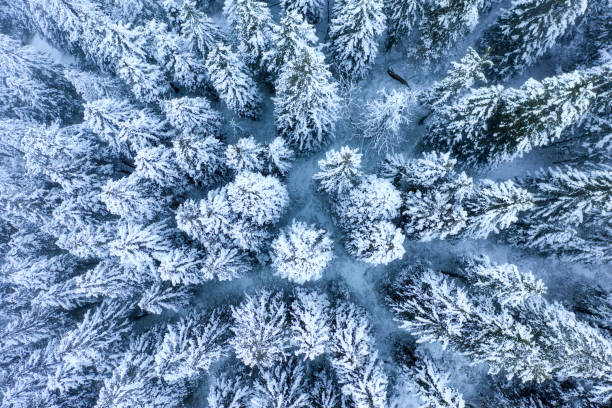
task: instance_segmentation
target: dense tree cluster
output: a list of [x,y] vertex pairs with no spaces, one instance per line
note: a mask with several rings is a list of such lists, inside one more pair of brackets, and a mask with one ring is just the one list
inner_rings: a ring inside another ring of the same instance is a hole
[[509,180],[500,182],[484,179],[476,183],[463,172],[454,171],[456,160],[445,154],[431,152],[418,159],[408,159],[398,154],[387,156],[382,169],[382,174],[391,179],[398,189],[403,192],[402,215],[402,223],[407,236],[411,238],[426,241],[434,239],[444,239],[448,237],[485,238],[490,234],[507,228],[518,220],[518,214],[533,207],[533,199],[530,193]]
[[511,8],[502,12],[495,24],[484,34],[482,48],[490,47],[494,64],[493,68],[497,76],[506,77],[521,71],[527,66],[531,65],[555,44],[558,38],[564,35],[571,27],[573,23],[585,13],[587,6],[587,0],[565,0],[561,1],[551,0],[542,1],[534,0],[520,0],[514,2]]
[[612,1],[603,0],[280,0],[0,0],[0,406],[8,408],[169,408],[208,406],[212,408],[518,408],[603,408],[612,405],[612,293],[609,277],[612,247]]
[[609,222],[612,209],[612,168],[605,165],[598,165],[584,171],[574,167],[560,167],[539,171],[534,175],[521,180],[521,185],[533,192],[534,205],[518,223],[509,230],[506,239],[513,245],[529,249],[534,249],[545,254],[555,254],[570,262],[601,263],[610,263],[612,254],[609,244],[612,233],[612,227]]
[[545,290],[542,283],[534,280],[533,275],[520,273],[514,265],[498,265],[484,258],[470,261],[458,274],[463,280],[473,283],[466,290],[447,277],[426,267],[418,267],[400,274],[390,290],[389,299],[401,327],[416,335],[420,342],[440,342],[443,346],[463,354],[476,363],[486,363],[492,375],[503,371],[508,378],[517,377],[524,382],[532,381],[541,382],[552,379],[563,380],[570,378],[589,382],[593,385],[590,397],[593,401],[604,401],[610,398],[609,385],[612,342],[603,332],[577,319],[575,315],[558,303],[548,301],[541,295]]
[[[234,335],[229,341],[237,357],[244,365],[255,368],[260,372],[260,379],[250,386],[244,379],[245,394],[250,393],[253,406],[280,406],[284,407],[335,406],[342,400],[347,401],[357,407],[386,407],[388,377],[378,356],[370,322],[362,309],[349,301],[340,301],[332,304],[326,295],[301,289],[293,292],[290,306],[280,295],[265,291],[249,296],[236,308],[232,308],[233,324],[229,329]],[[309,376],[304,367],[314,363],[319,357],[325,357],[326,370]],[[211,391],[211,395],[225,395],[229,398],[238,398],[231,394],[237,392],[235,383],[232,388]]]
[[334,203],[333,211],[337,217],[337,222],[347,233],[346,249],[350,254],[363,261],[372,264],[387,264],[402,257],[405,251],[403,245],[405,238],[400,229],[391,222],[399,216],[402,203],[401,194],[389,181],[373,175],[364,175],[361,169],[361,154],[358,150],[343,146],[340,151],[332,150],[326,153],[325,159],[319,161],[319,172],[314,175],[320,189],[329,194]]
[[531,151],[535,148],[548,145],[561,137],[563,131],[578,121],[591,108],[597,108],[598,101],[597,94],[593,91],[595,84],[599,86],[609,86],[611,79],[610,65],[582,72],[576,71],[538,81],[530,79],[517,89],[505,89],[500,85],[478,88],[456,102],[435,110],[428,124],[427,145],[439,150],[450,150],[466,165],[491,165],[513,160]]

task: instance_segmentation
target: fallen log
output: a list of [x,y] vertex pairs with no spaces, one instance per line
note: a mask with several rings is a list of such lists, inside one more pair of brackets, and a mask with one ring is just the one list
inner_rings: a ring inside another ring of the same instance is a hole
[[406,80],[402,77],[396,73],[389,67],[387,70],[387,74],[391,77],[407,87],[410,88],[410,86]]

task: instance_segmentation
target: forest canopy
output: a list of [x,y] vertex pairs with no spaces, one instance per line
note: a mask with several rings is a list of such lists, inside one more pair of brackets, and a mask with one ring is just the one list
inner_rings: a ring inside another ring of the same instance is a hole
[[612,406],[612,0],[31,0],[0,0],[0,408],[603,408]]

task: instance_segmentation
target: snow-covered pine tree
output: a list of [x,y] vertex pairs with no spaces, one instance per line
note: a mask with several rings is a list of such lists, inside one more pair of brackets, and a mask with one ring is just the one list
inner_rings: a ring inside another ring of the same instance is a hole
[[215,136],[219,134],[221,125],[221,115],[211,107],[209,102],[206,98],[200,97],[181,97],[164,101],[161,105],[163,111],[169,123],[175,128],[185,134],[195,134],[205,136]]
[[132,55],[126,56],[124,55],[119,62],[117,72],[119,76],[131,89],[135,97],[142,102],[151,103],[155,102],[163,98],[169,91],[170,86],[166,81],[166,77],[159,67],[140,58]]
[[348,229],[354,228],[360,225],[366,225],[373,222],[383,220],[391,221],[400,215],[400,208],[402,204],[402,198],[400,193],[392,183],[387,180],[374,175],[369,175],[364,177],[358,185],[347,193],[339,198],[335,204],[335,211],[338,215],[342,226]]
[[[598,80],[600,73],[591,71],[577,71],[545,79],[540,82],[528,80],[519,90],[508,89],[505,95],[504,102],[498,121],[497,129],[493,132],[500,140],[490,154],[493,160],[502,160],[507,161],[526,153],[537,147],[545,146],[559,138],[564,130],[581,119],[595,99],[597,95],[592,91]],[[609,76],[608,81],[612,80]]]
[[227,166],[237,173],[244,171],[253,172],[260,172],[264,169],[265,150],[263,146],[256,142],[252,136],[239,139],[234,145],[228,145],[226,152],[226,162]]
[[453,104],[436,110],[428,127],[427,145],[442,151],[451,150],[456,157],[461,158],[463,166],[476,165],[493,165],[517,158],[537,147],[546,146],[559,137],[566,128],[576,122],[585,114],[595,95],[592,90],[597,74],[593,75],[589,72],[577,71],[545,79],[541,82],[531,79],[517,89],[511,88],[504,90],[499,86],[477,89],[471,94]]
[[521,184],[533,193],[534,206],[505,236],[506,240],[513,245],[537,251],[544,254],[554,254],[568,261],[578,261],[590,263],[608,263],[612,255],[604,243],[612,232],[612,227],[608,221],[612,212],[610,197],[612,182],[612,168],[601,164],[585,171],[571,167],[561,167],[544,170],[522,180]]
[[226,20],[229,25],[232,26],[236,23],[238,17],[236,7],[237,9],[236,0],[224,0],[222,11],[222,13]]
[[219,42],[212,47],[205,61],[208,74],[213,85],[220,97],[230,110],[241,116],[254,119],[258,117],[259,113],[260,98],[257,86],[253,80],[247,67],[231,49],[230,47]]
[[242,303],[236,307],[232,307],[233,324],[230,328],[234,335],[229,341],[238,357],[246,366],[268,368],[273,367],[283,361],[288,352],[289,345],[288,330],[286,318],[287,311],[286,306],[279,294],[273,294],[267,291],[262,291],[253,295],[246,295]]
[[[207,254],[203,261],[201,272],[206,280],[215,278],[221,281],[226,281],[236,279],[243,276],[249,271],[251,267],[247,258],[237,249],[233,247],[227,247],[217,244],[208,248]],[[245,250],[250,248],[241,247]]]
[[339,151],[331,150],[326,153],[325,159],[319,160],[318,164],[320,171],[312,177],[319,183],[319,189],[329,194],[336,195],[341,195],[352,189],[357,183],[362,176],[361,165],[361,161],[362,155],[358,149],[353,149],[347,146],[343,146]]
[[31,302],[35,305],[47,309],[59,308],[66,310],[72,310],[86,305],[95,303],[102,299],[116,299],[121,302],[127,302],[135,298],[140,291],[150,282],[150,277],[140,273],[133,267],[122,265],[117,258],[112,257],[101,261],[92,268],[81,274],[50,286],[43,292],[38,294]]
[[190,47],[187,40],[177,33],[169,30],[167,25],[156,20],[152,20],[147,23],[145,27],[147,34],[151,37],[150,46],[153,57],[161,67],[170,72],[172,82],[170,84],[174,91],[180,91],[179,86],[191,92],[196,92],[202,88],[209,89],[209,85],[206,76],[206,70],[203,59]]
[[115,14],[120,15],[123,20],[134,23],[145,21],[149,20],[164,13],[163,5],[158,2],[151,3],[145,0],[104,0],[107,2],[114,3]]
[[124,99],[128,96],[122,86],[122,82],[118,79],[109,75],[90,71],[85,71],[77,69],[67,69],[63,73],[71,83],[81,97],[86,102],[92,102],[99,99],[113,99],[120,100]]
[[127,306],[119,302],[106,301],[94,310],[89,310],[78,325],[73,329],[68,331],[55,341],[48,343],[47,348],[51,361],[45,388],[50,392],[58,392],[62,394],[78,390],[82,387],[93,386],[96,381],[102,380],[101,376],[109,368],[107,364],[117,350],[119,345],[130,328],[130,323],[127,317]]
[[280,135],[300,150],[313,150],[318,148],[328,140],[334,127],[339,111],[339,98],[337,92],[337,86],[333,80],[322,53],[314,48],[303,48],[297,56],[282,67],[276,86],[277,93],[274,99],[274,110],[276,126]]
[[596,408],[600,405],[591,400],[592,396],[591,392],[587,391],[585,381],[576,380],[556,381],[549,381],[541,384],[533,383],[522,383],[517,379],[508,380],[504,377],[494,380],[492,391],[483,403],[502,408],[513,408],[517,407],[526,408],[537,406],[571,407],[573,405],[592,407]]
[[485,238],[491,233],[495,233],[507,228],[518,220],[518,214],[529,209],[533,204],[533,198],[527,190],[516,185],[512,181],[496,182],[485,179],[476,184],[464,172],[458,173],[453,169],[457,161],[448,154],[439,154],[431,151],[416,159],[408,159],[401,155],[388,155],[381,172],[385,177],[390,178],[394,184],[403,190],[402,223],[409,238],[425,241],[456,236],[475,239]]
[[85,120],[88,126],[117,153],[132,157],[142,148],[151,147],[167,139],[172,135],[165,121],[151,109],[138,109],[125,100],[100,99],[85,104]]
[[146,225],[131,223],[123,223],[119,226],[116,238],[109,243],[110,250],[110,254],[119,258],[122,264],[134,267],[146,273],[155,272],[159,263],[171,249],[171,242],[169,242],[169,229],[164,221]]
[[[33,124],[29,126],[29,130],[21,138],[19,149],[23,155],[24,163],[29,176],[42,176],[51,181],[60,185],[64,192],[71,195],[81,195],[80,200],[85,201],[85,197],[90,192],[99,191],[106,179],[113,174],[113,160],[105,150],[105,145],[99,141],[98,137],[81,124],[61,127],[57,122],[49,126],[39,127]],[[93,208],[97,205],[90,203]]]
[[173,139],[173,150],[179,167],[190,176],[192,180],[198,183],[207,184],[218,180],[225,172],[225,166],[224,147],[221,141],[213,136],[207,136],[190,133],[185,133]]
[[[498,287],[479,295],[470,294],[438,273],[428,270],[413,269],[404,273],[394,284],[390,295],[392,307],[402,328],[416,335],[421,342],[439,342],[445,347],[465,355],[475,363],[488,363],[490,375],[504,371],[509,378],[517,377],[524,382],[533,381],[540,383],[549,379],[565,379],[571,377],[589,379],[595,382],[605,381],[604,377],[610,370],[612,344],[609,339],[596,329],[585,323],[577,320],[573,314],[557,303],[550,303],[539,297],[514,305],[501,306],[500,299],[505,299],[503,290]],[[513,284],[513,280],[499,281],[502,285]]]
[[595,217],[608,218],[612,213],[612,168],[606,165],[599,165],[583,170],[573,167],[566,166],[551,168],[539,171],[532,176],[525,177],[521,184],[534,192],[536,206],[532,212],[533,216],[546,221],[555,220],[563,224],[578,225]]
[[[435,187],[441,190],[420,190],[408,192],[405,196],[404,207],[404,227],[408,237],[426,242],[435,239],[444,239],[452,237],[479,238],[486,238],[489,234],[498,232],[508,227],[518,220],[517,214],[530,208],[532,204],[530,196],[525,190],[511,186],[510,182],[495,183],[485,180],[485,185],[473,187],[471,179],[461,172],[455,182],[448,182]],[[469,197],[462,196],[469,189]]]
[[[47,316],[45,307],[33,308],[35,310],[24,310],[17,300],[22,300],[38,306],[38,298],[45,295],[50,287],[61,285],[64,275],[73,276],[82,266],[76,258],[64,253],[53,254],[48,251],[32,251],[28,254],[24,254],[24,249],[19,239],[11,239],[12,249],[6,252],[4,259],[5,263],[2,268],[3,277],[1,283],[8,288],[7,293],[13,292],[12,303],[16,303],[16,310],[6,304],[7,324],[3,330],[6,336],[5,348],[12,343],[20,343],[29,337],[28,333],[21,339],[15,339],[11,333],[19,337],[20,328],[12,332],[11,326],[24,328],[24,333],[34,327],[34,332],[40,331],[44,332],[52,332],[52,328],[46,329],[41,326],[45,323],[37,322],[38,316]],[[32,318],[28,323],[28,316]],[[47,317],[53,321],[52,316]],[[22,255],[19,259],[16,255]]]
[[[160,66],[156,64],[147,44],[150,39],[144,27],[132,28],[128,25],[114,24],[107,21],[100,24],[108,24],[105,30],[106,37],[100,45],[103,50],[102,55],[94,58],[109,59],[115,72],[130,88],[135,97],[141,101],[150,103],[159,100],[169,92],[170,88],[165,72]],[[99,62],[97,64],[101,70],[107,70],[109,67],[101,66]],[[92,48],[98,42],[98,38],[93,38]],[[108,52],[112,55],[105,55],[104,51]]]
[[605,376],[603,380],[598,382],[593,388],[590,392],[590,394],[588,397],[589,401],[596,404],[608,404],[612,399],[612,376],[609,371]]
[[32,28],[29,16],[28,4],[24,2],[16,3],[6,0],[2,0],[0,3],[0,24],[3,28],[3,33],[16,37],[28,34]]
[[459,62],[455,61],[451,62],[452,67],[444,78],[440,81],[435,82],[430,88],[418,94],[418,101],[432,110],[443,107],[448,104],[453,102],[460,96],[470,90],[475,83],[487,83],[485,73],[492,63],[488,58],[488,54],[479,55],[475,50],[470,47],[466,50],[466,54]]
[[277,45],[272,42],[272,33],[275,25],[269,8],[267,4],[261,1],[255,0],[225,0],[224,13],[236,36],[238,43],[238,47],[240,54],[245,56],[246,61],[250,64],[257,66],[261,66],[264,58],[264,54]]
[[[74,125],[61,128],[56,125],[46,127],[17,121],[10,121],[2,128],[16,133],[3,135],[5,151],[1,195],[4,211],[4,220],[15,229],[36,235],[41,234],[45,240],[55,241],[56,248],[48,248],[51,254],[61,248],[70,252],[75,256],[85,258],[107,255],[106,246],[111,228],[105,228],[104,218],[110,216],[99,197],[101,187],[112,172],[112,160],[94,135],[83,125]],[[30,251],[25,251],[21,256],[26,258],[30,257]],[[38,246],[31,249],[36,253]]]
[[[142,315],[154,314],[155,315],[160,315],[165,312],[171,311],[177,313],[186,309],[189,303],[190,295],[190,288],[183,286],[173,286],[167,282],[161,282],[156,279],[140,293],[137,305],[140,310]],[[151,277],[155,279],[155,274]]]
[[332,56],[335,70],[345,79],[351,81],[358,81],[364,78],[368,72],[378,52],[378,38],[385,29],[385,16],[383,12],[383,0],[341,0],[334,3],[329,30]]
[[595,0],[588,3],[587,8],[582,21],[582,25],[584,28],[584,37],[579,44],[586,48],[587,52],[580,58],[585,58],[587,62],[596,61],[611,55],[612,47],[611,35],[612,29],[612,4],[607,0]]
[[405,237],[401,230],[392,223],[388,221],[381,220],[372,222],[355,228],[349,231],[348,240],[346,244],[348,253],[364,262],[376,265],[385,265],[395,260],[402,258],[405,252],[403,245]]
[[185,380],[191,380],[208,371],[213,363],[226,355],[228,350],[227,343],[228,325],[223,323],[221,317],[215,313],[204,316],[194,313],[190,313],[175,324],[168,326],[167,331],[155,355],[155,372],[168,383],[174,383]]
[[288,147],[283,138],[277,136],[266,148],[267,169],[267,174],[281,176],[285,176],[291,168],[295,155],[292,149]]
[[402,126],[410,122],[411,118],[409,112],[415,103],[414,96],[411,92],[392,90],[388,94],[386,90],[382,90],[379,97],[367,103],[365,107],[365,111],[359,125],[361,131],[364,138],[369,141],[376,150],[381,151],[392,151],[401,141],[400,131]]
[[30,310],[23,310],[13,318],[9,319],[1,331],[2,337],[0,344],[0,349],[3,354],[2,362],[3,366],[7,366],[32,352],[36,346],[44,344],[46,341],[59,335],[59,329],[66,323],[54,316],[55,312],[51,309],[46,309],[34,308]]
[[350,303],[342,303],[336,307],[331,345],[331,362],[340,383],[343,397],[357,408],[382,408],[386,406],[387,400],[387,389],[388,379],[377,352],[371,326],[363,310]]
[[305,408],[309,407],[308,395],[306,389],[306,378],[303,364],[293,357],[272,367],[267,367],[261,370],[260,379],[254,383],[254,394],[250,405],[255,408]]
[[150,370],[155,364],[153,353],[159,344],[159,331],[153,328],[145,334],[132,337],[130,343],[117,362],[113,364],[111,375],[104,379],[104,383],[99,392],[96,402],[95,408],[103,408],[107,407],[126,408],[145,404],[152,408],[179,408],[188,392],[183,382],[170,384],[160,379],[154,370]]
[[463,173],[457,175],[456,180],[441,183],[432,190],[419,190],[407,192],[404,196],[403,218],[404,230],[408,238],[426,242],[436,239],[444,239],[458,235],[465,228],[467,221],[467,213],[463,207],[462,198],[465,190],[472,190],[472,180]]
[[460,39],[472,31],[478,22],[480,10],[483,6],[484,0],[455,0],[451,1],[425,1],[422,7],[421,14],[417,20],[419,31],[411,51],[419,62],[428,64],[439,60]]
[[55,62],[49,55],[29,45],[23,46],[16,40],[0,33],[0,99],[2,103],[0,110],[0,116],[16,118],[24,120],[33,120],[49,122],[57,120],[68,123],[72,117],[79,114],[80,107],[79,102],[75,89],[63,74],[64,67]]
[[324,6],[324,2],[321,0],[281,0],[281,6],[287,14],[292,13],[296,13],[302,16],[303,19],[311,24],[315,24],[319,21],[321,10]]
[[[57,398],[55,394],[47,392],[45,385],[45,381],[47,373],[40,369],[48,363],[49,353],[44,349],[32,350],[34,351],[11,366],[7,370],[10,374],[6,380],[2,382],[3,394],[3,404],[10,406],[43,406],[51,406],[57,403]],[[64,403],[76,403],[75,399],[65,394]],[[82,395],[78,402],[82,403]]]
[[574,312],[578,314],[581,318],[590,322],[595,326],[612,333],[612,294],[599,284],[594,285],[590,284],[579,284],[576,289],[573,296]]
[[431,152],[423,153],[422,157],[416,159],[408,158],[403,154],[387,154],[382,165],[380,173],[384,177],[392,181],[393,184],[403,191],[408,190],[422,188],[429,188],[449,176],[453,171],[457,161],[456,159],[450,157],[450,153],[440,153],[433,151]]
[[[132,175],[126,179],[132,178],[136,180],[137,185],[143,180],[150,180],[158,186],[162,188],[171,188],[174,192],[179,193],[186,188],[186,179],[184,171],[178,165],[174,151],[170,148],[161,145],[155,147],[145,148],[140,150],[134,159],[136,168],[135,172],[136,178]],[[144,187],[150,188],[149,184],[145,182]]]
[[312,408],[331,408],[338,407],[341,403],[341,398],[338,386],[333,379],[333,375],[329,369],[316,374],[313,386],[310,389],[310,403]]
[[77,2],[32,0],[28,2],[30,22],[36,30],[53,43],[63,46],[69,51],[85,57],[96,65],[100,70],[117,74],[131,89],[136,98],[145,102],[154,102],[167,93],[170,88],[164,71],[154,62],[147,45],[149,39],[143,27],[132,27],[128,24],[114,23],[99,4],[84,0]]
[[576,162],[585,162],[602,163],[610,162],[612,155],[612,123],[609,112],[612,106],[602,108],[597,112],[593,112],[592,108],[579,129],[575,133],[581,133],[580,138],[584,142],[579,146],[572,146],[572,150]]
[[389,221],[399,217],[402,198],[400,193],[391,182],[373,175],[363,176],[360,169],[361,161],[361,155],[357,149],[352,149],[345,146],[338,152],[333,150],[327,153],[326,159],[319,161],[320,172],[314,175],[314,179],[319,181],[321,190],[325,191],[332,195],[333,209],[337,217],[338,224],[347,231],[348,237],[346,248],[350,254],[363,261],[374,264],[386,264],[403,256],[404,252],[403,243],[405,237],[399,229]]
[[259,254],[266,249],[272,237],[268,229],[261,226],[248,219],[239,216],[237,220],[232,224],[229,232],[229,236],[233,245],[244,251],[249,251],[255,254]]
[[[428,131],[425,136],[424,142],[427,147],[437,151],[446,152],[452,151],[453,156],[463,158],[464,154],[460,153],[458,146],[469,143],[469,149],[479,152],[487,152],[480,147],[488,139],[489,122],[494,120],[497,116],[503,101],[504,88],[498,84],[493,86],[478,88],[466,96],[449,105],[441,105],[436,109],[428,122]],[[477,160],[471,159],[470,164]]]
[[[192,51],[197,52],[201,57],[206,58],[208,53],[218,42],[223,41],[224,36],[222,31],[205,12],[198,7],[196,0],[183,0],[177,8],[176,13],[176,22],[180,28],[180,33],[189,43]],[[175,2],[165,2],[169,4]]]
[[300,288],[295,291],[295,298],[291,305],[291,343],[295,348],[295,354],[299,356],[303,355],[304,360],[313,360],[320,355],[325,353],[328,348],[331,335],[330,330],[330,304],[326,295],[315,291],[307,291]]
[[249,408],[252,395],[252,390],[245,379],[238,375],[234,375],[230,376],[223,374],[215,377],[210,386],[207,401],[210,408]]
[[[176,213],[176,220],[178,228],[196,240],[209,251],[201,271],[211,279],[215,276],[222,280],[228,280],[238,276],[246,270],[243,260],[237,254],[236,249],[248,251],[261,252],[265,240],[270,237],[267,231],[262,225],[256,223],[250,218],[245,218],[244,214],[235,212],[228,198],[227,187],[209,191],[207,197],[198,203],[192,200],[188,200],[179,207]],[[256,201],[261,206],[270,205],[261,201]],[[271,209],[268,215],[272,215],[278,209]],[[257,200],[256,191],[252,199]]]
[[166,255],[162,257],[160,262],[159,273],[161,280],[171,282],[174,286],[182,284],[185,285],[200,284],[211,278],[202,272],[202,253],[194,248],[184,247],[171,249]]
[[135,172],[129,176],[116,180],[109,180],[104,187],[100,196],[110,213],[119,216],[124,219],[132,221],[150,221],[169,209],[167,208],[170,198],[162,195],[160,188],[150,181],[139,177]]
[[[43,228],[56,237],[55,244],[60,248],[69,252],[73,255],[83,259],[104,257],[108,255],[108,243],[113,239],[116,229],[116,223],[100,221],[109,214],[101,207],[95,207],[100,212],[92,212],[87,204],[81,204],[76,198],[64,200],[54,211],[52,224]],[[99,198],[96,194],[92,194],[94,198],[87,197],[85,201],[90,200],[96,204]],[[97,220],[92,222],[89,220]]]
[[[48,185],[48,181],[43,179],[41,180],[31,178],[24,180],[23,175],[23,171],[16,171],[5,176],[3,182],[0,186],[2,194],[0,196],[1,202],[4,212],[3,217],[10,226],[16,229],[30,232],[33,227],[37,225],[44,225],[49,222],[52,216],[53,210],[61,200],[62,191],[59,187],[54,188]],[[34,227],[34,231],[38,230]]]
[[523,71],[525,67],[531,65],[551,48],[560,37],[564,35],[577,19],[585,13],[587,6],[587,0],[514,0],[510,9],[504,11],[493,26],[483,35],[482,49],[490,48],[490,53],[493,64],[493,70],[498,77],[506,78]]
[[[300,55],[303,49],[313,47],[318,41],[314,28],[304,20],[304,16],[296,10],[288,10],[280,21],[280,25],[274,25],[271,42],[276,45],[270,50],[265,53],[264,58],[266,65],[266,70],[278,76],[285,65]],[[286,2],[293,7],[299,7],[298,1]]]
[[277,275],[300,284],[311,281],[320,279],[324,270],[333,258],[333,242],[325,230],[317,228],[316,226],[293,220],[290,227],[280,232],[278,236],[271,244],[271,252],[272,266],[275,270]]
[[472,195],[465,200],[464,208],[467,214],[467,224],[462,236],[476,239],[485,238],[492,233],[496,233],[509,227],[519,220],[519,213],[527,211],[534,205],[532,195],[526,190],[518,186],[510,180],[498,183],[485,179],[478,183]]
[[227,197],[234,212],[245,219],[261,226],[267,224],[277,222],[286,209],[289,199],[286,187],[276,178],[272,176],[264,176],[258,173],[244,172],[237,175],[234,181],[227,186]]
[[566,262],[574,262],[592,264],[609,264],[612,260],[612,249],[609,244],[612,234],[612,226],[607,222],[603,224],[591,225],[586,224],[580,228],[550,224],[543,224],[538,227],[533,227],[525,233],[517,228],[517,237],[513,239],[505,238],[511,245],[524,248],[548,256],[553,255]]
[[236,214],[237,218],[231,225],[228,234],[232,246],[244,251],[252,252],[254,254],[258,254],[265,250],[271,238],[271,235],[268,228],[264,228],[250,220]]
[[424,13],[423,8],[425,4],[423,0],[386,0],[384,4],[387,17],[388,33],[389,31],[388,47],[408,36],[418,24]]
[[175,131],[169,127],[167,122],[153,109],[146,108],[137,110],[137,116],[128,123],[126,128],[121,129],[118,135],[120,145],[125,145],[129,146],[130,151],[133,155],[143,148],[152,147],[167,141],[175,135]]
[[414,366],[410,368],[402,366],[403,376],[410,387],[419,397],[422,403],[419,408],[465,408],[465,403],[461,394],[456,390],[449,386],[449,374],[442,373],[433,360],[426,353],[421,352],[417,361]]
[[199,203],[191,199],[186,201],[177,209],[175,218],[178,228],[190,236],[198,241],[207,248],[212,247],[218,238],[229,232],[235,217],[232,213],[231,206],[227,198],[226,189],[223,188],[209,191],[206,198],[202,199]]
[[[93,406],[97,397],[96,393],[104,379],[120,355],[121,345],[131,327],[125,306],[110,302],[105,302],[97,308],[86,312],[81,322],[67,326],[63,332],[50,341],[39,345],[20,356],[19,360],[7,367],[7,377],[2,381],[3,395],[3,404],[13,407],[38,406],[77,406],[86,401]],[[47,322],[52,323],[54,318]]]
[[480,291],[486,296],[493,294],[499,303],[503,306],[507,304],[515,306],[526,302],[531,297],[541,296],[546,293],[547,289],[541,280],[537,280],[531,272],[520,272],[516,266],[512,264],[499,264],[492,262],[486,255],[475,257],[469,257],[461,262],[461,274],[471,286],[475,290]]

